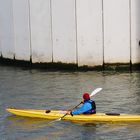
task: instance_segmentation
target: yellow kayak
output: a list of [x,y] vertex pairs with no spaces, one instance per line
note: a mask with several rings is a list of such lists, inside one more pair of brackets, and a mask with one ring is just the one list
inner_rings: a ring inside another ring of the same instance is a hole
[[109,113],[104,113],[88,114],[83,114],[71,116],[72,115],[67,115],[64,117],[62,116],[64,116],[66,112],[67,111],[55,110],[42,110],[26,109],[21,109],[11,108],[7,108],[6,110],[11,113],[19,116],[28,117],[36,118],[51,119],[58,119],[62,117],[64,118],[61,119],[65,120],[69,120],[83,122],[81,121],[98,122],[127,122],[140,121],[140,115],[136,114],[138,115],[125,114]]

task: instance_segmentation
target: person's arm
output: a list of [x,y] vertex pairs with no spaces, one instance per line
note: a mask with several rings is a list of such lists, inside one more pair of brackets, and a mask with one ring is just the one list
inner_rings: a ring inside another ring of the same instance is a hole
[[83,112],[89,111],[92,107],[90,103],[86,103],[84,104],[79,108],[71,112],[71,115],[75,115],[85,113]]

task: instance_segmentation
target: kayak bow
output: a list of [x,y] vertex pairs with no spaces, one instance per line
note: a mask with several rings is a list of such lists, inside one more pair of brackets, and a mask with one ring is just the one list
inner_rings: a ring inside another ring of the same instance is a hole
[[[109,113],[98,113],[94,114],[87,114],[73,115],[75,116],[68,115],[63,118],[63,120],[82,121],[80,122],[84,121],[87,121],[92,122],[90,121],[99,122],[127,122],[140,121],[140,115],[136,114],[125,114]],[[42,110],[26,109],[21,109],[11,108],[7,108],[6,110],[11,113],[19,116],[28,117],[36,118],[49,119],[53,119],[51,120],[61,118],[65,113],[65,111],[59,110]]]

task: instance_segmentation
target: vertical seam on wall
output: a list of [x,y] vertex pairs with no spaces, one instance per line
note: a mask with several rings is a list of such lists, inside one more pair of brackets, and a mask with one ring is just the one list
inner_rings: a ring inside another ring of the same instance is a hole
[[[0,60],[2,57],[2,37],[1,36],[2,34],[0,32],[0,58],[1,56]],[[1,24],[0,26],[2,27]],[[1,32],[1,27],[0,30]],[[0,18],[0,20],[1,20],[1,19]]]
[[31,21],[30,17],[31,19],[30,6],[30,0],[28,0],[28,4],[29,16],[28,15],[29,21],[29,34],[30,48],[30,62],[32,62],[32,43],[31,39],[32,35],[31,30]]
[[[0,40],[0,57],[2,57],[2,48],[1,37]],[[1,35],[0,34],[0,36],[1,36]]]
[[104,60],[104,4],[103,0],[102,1],[102,41],[103,55],[103,70],[105,70],[104,63],[105,63]]
[[76,40],[76,63],[78,66],[78,47],[77,34],[77,5],[76,0],[75,1],[75,32],[76,36],[75,34]]
[[52,19],[53,21],[52,16],[52,0],[50,0],[50,20],[51,32],[51,37],[52,49],[52,64],[54,62],[54,58],[53,53],[54,49],[53,48],[53,34],[52,25],[53,27],[52,22],[53,22]]
[[13,5],[14,1],[12,1],[12,13],[13,25],[13,41],[14,39],[13,44],[13,58],[15,61],[15,38],[16,40],[15,33],[15,29],[14,25],[15,27],[14,20],[14,14]]
[[132,71],[132,59],[131,52],[132,54],[131,41],[131,0],[129,0],[129,24],[130,36],[130,40],[129,38],[130,42],[129,41],[130,44],[130,71]]
[[[0,32],[0,58],[1,56],[0,60],[2,57],[2,37],[1,36],[2,34]],[[0,25],[2,28],[1,24]],[[0,30],[1,32],[1,27]],[[1,20],[1,19],[0,18],[0,20]]]
[[[0,34],[0,57],[2,57],[2,50],[1,37],[1,32]],[[1,31],[1,27],[0,29]]]

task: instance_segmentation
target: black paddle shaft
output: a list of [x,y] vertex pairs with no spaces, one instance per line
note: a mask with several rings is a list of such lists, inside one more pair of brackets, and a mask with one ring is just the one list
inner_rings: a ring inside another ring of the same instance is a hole
[[[75,109],[81,104],[84,102],[80,102],[79,104],[72,109],[71,110],[71,111]],[[60,118],[62,119],[67,115],[69,114],[67,113],[65,114]]]
[[77,106],[75,106],[72,110],[76,109],[77,107],[83,103],[84,102],[80,102]]

